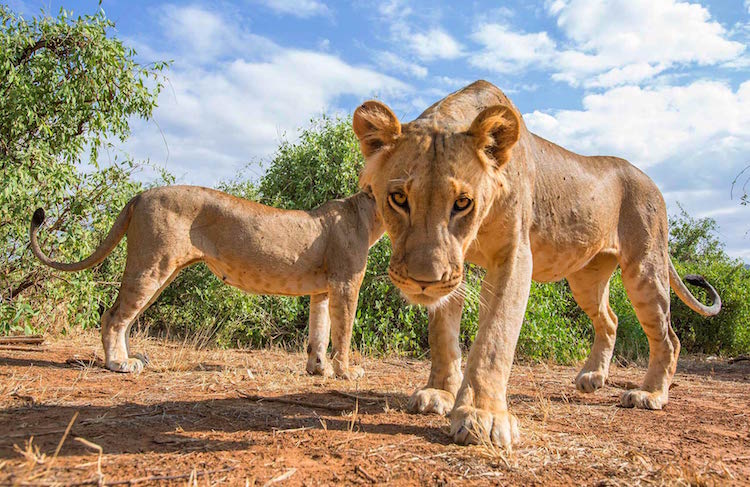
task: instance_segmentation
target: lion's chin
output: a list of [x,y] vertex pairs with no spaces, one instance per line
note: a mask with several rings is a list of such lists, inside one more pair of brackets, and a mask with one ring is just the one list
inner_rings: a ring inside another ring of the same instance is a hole
[[425,306],[431,311],[441,307],[450,300],[452,295],[455,291],[455,289],[445,294],[437,296],[431,294],[427,294],[422,292],[418,293],[410,293],[402,289],[401,292],[405,299],[411,304]]

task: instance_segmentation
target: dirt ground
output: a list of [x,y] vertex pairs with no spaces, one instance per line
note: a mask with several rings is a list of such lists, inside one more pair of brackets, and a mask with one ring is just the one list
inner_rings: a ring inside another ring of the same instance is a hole
[[511,453],[486,446],[460,447],[449,442],[447,419],[438,415],[418,416],[404,412],[409,393],[426,381],[430,365],[427,361],[363,358],[366,376],[355,383],[306,375],[303,354],[275,350],[207,351],[180,344],[141,339],[135,348],[148,351],[153,364],[140,375],[121,375],[105,371],[92,360],[101,355],[98,339],[92,335],[51,342],[36,351],[0,350],[0,485],[321,485],[344,484],[430,485],[478,484],[527,485],[665,485],[750,485],[750,362],[729,363],[682,358],[668,406],[661,412],[625,409],[616,406],[621,391],[643,378],[642,367],[613,367],[609,385],[592,395],[577,393],[572,383],[576,367],[516,364],[511,378],[510,403],[521,424],[521,441]]

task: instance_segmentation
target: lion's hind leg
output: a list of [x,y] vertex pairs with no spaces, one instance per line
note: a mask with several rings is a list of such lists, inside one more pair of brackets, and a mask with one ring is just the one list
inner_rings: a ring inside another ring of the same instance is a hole
[[607,377],[616,339],[617,317],[610,307],[609,298],[609,281],[613,272],[617,265],[616,255],[609,253],[600,253],[589,262],[587,266],[568,277],[568,281],[575,300],[591,320],[595,331],[595,338],[589,357],[576,378],[576,388],[582,392],[593,392],[603,386]]
[[131,352],[129,346],[129,334],[130,328],[139,315],[160,295],[163,290],[176,276],[181,267],[166,259],[156,259],[150,255],[148,265],[144,265],[141,258],[129,254],[119,293],[114,305],[102,315],[101,324],[106,367],[112,371],[128,373],[140,372],[148,362],[147,355]]
[[670,292],[668,272],[668,257],[665,244],[664,250],[655,255],[654,251],[641,253],[634,261],[623,265],[623,281],[626,291],[649,342],[649,366],[641,388],[627,391],[621,397],[622,406],[649,409],[660,409],[668,402],[668,391],[676,369],[680,348],[679,341],[671,326],[670,319]]

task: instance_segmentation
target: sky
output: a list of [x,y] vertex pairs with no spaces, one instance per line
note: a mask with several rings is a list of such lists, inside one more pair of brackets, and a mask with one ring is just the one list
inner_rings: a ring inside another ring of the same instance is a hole
[[[530,130],[569,149],[587,155],[615,155],[625,158],[648,174],[663,192],[671,215],[679,212],[678,203],[693,217],[714,217],[729,254],[750,261],[750,208],[739,205],[744,176],[732,193],[732,182],[750,162],[750,1],[601,0],[483,1],[404,1],[250,0],[166,3],[131,0],[102,0],[101,7],[116,24],[115,35],[137,51],[139,62],[173,61],[152,122],[133,121],[133,135],[122,149],[134,157],[167,168],[180,182],[208,186],[235,176],[251,162],[250,175],[263,173],[257,162],[268,160],[281,139],[294,140],[300,129],[321,113],[348,115],[363,101],[374,97],[388,104],[402,121],[410,121],[435,101],[477,79],[486,79],[501,88],[519,108]],[[100,7],[96,1],[9,0],[9,7],[28,16],[65,8],[77,14],[94,13]]]

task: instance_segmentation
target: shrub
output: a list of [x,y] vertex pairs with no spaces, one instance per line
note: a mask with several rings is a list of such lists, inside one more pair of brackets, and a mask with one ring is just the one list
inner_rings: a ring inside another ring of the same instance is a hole
[[[150,118],[161,86],[157,77],[163,65],[141,66],[133,61],[134,52],[110,35],[113,25],[103,14],[74,18],[62,9],[57,17],[42,17],[27,21],[0,5],[0,179],[3,185],[0,189],[0,334],[36,329],[56,324],[90,326],[97,322],[99,306],[111,303],[125,253],[122,248],[116,250],[110,259],[90,272],[65,274],[49,269],[35,260],[28,249],[28,231],[31,214],[37,206],[48,211],[50,225],[40,235],[41,244],[58,260],[77,260],[89,254],[97,245],[99,236],[106,232],[127,200],[141,189],[141,184],[130,178],[137,165],[127,158],[115,158],[106,168],[98,165],[98,153],[111,148],[111,140],[123,140],[128,136],[131,117]],[[85,165],[78,161],[86,152],[89,156]]]

